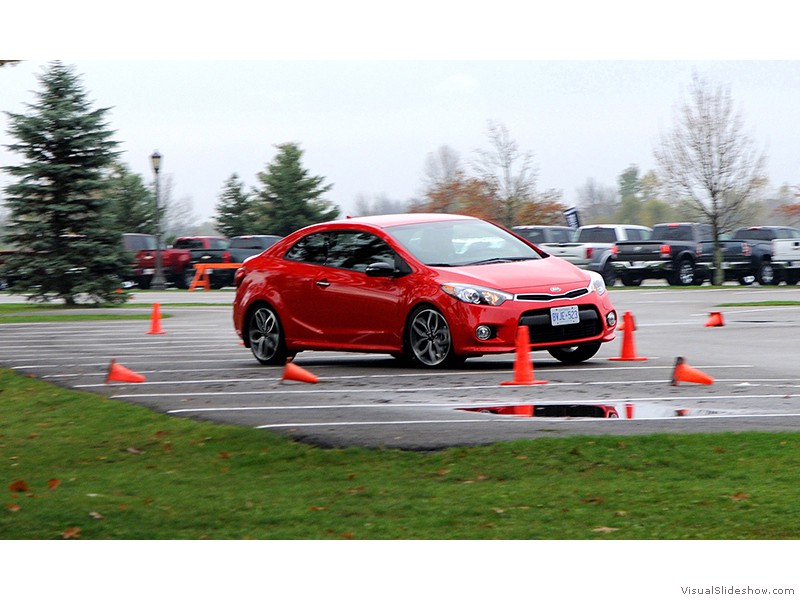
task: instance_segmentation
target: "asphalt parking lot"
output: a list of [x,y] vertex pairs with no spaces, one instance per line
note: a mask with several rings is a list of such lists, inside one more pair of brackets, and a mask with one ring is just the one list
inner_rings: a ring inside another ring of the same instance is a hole
[[[161,305],[163,335],[149,335],[150,321],[102,321],[7,324],[0,326],[0,365],[62,385],[141,405],[181,418],[202,419],[264,429],[323,447],[362,446],[430,450],[448,446],[485,444],[497,441],[548,436],[763,430],[800,431],[800,352],[797,341],[800,330],[800,306],[766,306],[718,307],[723,302],[751,303],[772,300],[800,300],[800,286],[770,288],[729,286],[723,289],[613,288],[611,296],[620,314],[631,312],[637,327],[631,338],[639,361],[613,361],[622,355],[622,337],[604,346],[595,358],[578,366],[562,365],[544,352],[531,353],[535,378],[548,383],[528,386],[501,386],[514,377],[514,355],[475,358],[456,370],[428,371],[404,367],[386,355],[311,352],[298,354],[295,363],[320,378],[317,384],[283,380],[283,367],[261,367],[233,333],[231,315],[232,291],[136,293],[131,310],[150,315],[154,302]],[[480,411],[519,406],[554,407],[575,405],[613,407],[621,418],[522,416]],[[693,368],[715,379],[710,385],[687,382],[670,385],[678,355]],[[141,383],[104,382],[112,359],[147,378]],[[705,327],[711,311],[721,312],[724,327]],[[170,306],[175,303],[210,302],[208,306]],[[20,300],[3,294],[0,301]]]

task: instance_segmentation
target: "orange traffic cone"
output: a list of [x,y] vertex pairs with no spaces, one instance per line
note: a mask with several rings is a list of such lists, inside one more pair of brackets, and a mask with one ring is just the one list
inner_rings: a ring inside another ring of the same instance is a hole
[[111,380],[130,383],[140,383],[146,381],[144,376],[129,369],[117,363],[116,359],[112,359],[110,363],[108,373],[105,383],[108,384]]
[[146,334],[163,334],[166,333],[162,330],[160,321],[161,317],[160,312],[160,304],[156,302],[153,306],[151,321],[151,329]]
[[549,382],[545,380],[535,380],[532,362],[530,358],[530,343],[528,326],[520,326],[517,331],[516,342],[516,355],[514,371],[514,381],[502,382],[501,385],[528,385],[545,384]]
[[621,354],[619,357],[609,358],[613,361],[643,361],[648,359],[644,357],[637,357],[634,340],[634,332],[636,328],[633,316],[630,312],[625,312],[623,318],[623,324],[622,328],[623,334],[623,340]]
[[676,387],[680,381],[709,385],[713,383],[714,379],[710,376],[697,369],[692,367],[685,363],[684,357],[677,357],[671,384]]
[[285,365],[282,381],[290,380],[308,383],[318,383],[319,378],[303,368],[296,365],[292,361],[287,361]]
[[705,324],[706,327],[719,327],[724,326],[723,318],[721,312],[711,312],[708,320]]

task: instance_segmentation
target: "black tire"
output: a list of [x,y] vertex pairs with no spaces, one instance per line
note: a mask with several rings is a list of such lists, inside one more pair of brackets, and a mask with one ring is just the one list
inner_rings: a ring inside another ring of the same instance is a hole
[[620,276],[623,286],[637,287],[641,285],[642,281],[643,280],[639,277],[634,276],[630,275],[624,274]]
[[590,359],[599,351],[601,344],[599,343],[588,344],[570,347],[562,347],[549,349],[548,352],[555,358],[561,362],[567,364],[577,364]]
[[601,274],[605,283],[607,287],[613,287],[616,283],[617,279],[617,275],[616,271],[611,263],[607,262],[603,267]]
[[800,280],[800,276],[795,272],[787,272],[785,276],[785,280],[787,285],[795,286]]
[[436,368],[452,366],[464,360],[455,354],[449,325],[440,311],[431,305],[423,305],[414,309],[409,316],[404,334],[405,352],[409,360],[416,366],[421,366],[427,368]]
[[264,304],[260,304],[252,309],[249,314],[246,326],[246,333],[251,350],[256,360],[265,365],[281,365],[285,364],[287,357],[285,338],[280,320],[275,310]]
[[152,276],[142,276],[137,281],[138,287],[143,290],[149,290],[151,286]]
[[780,279],[779,275],[769,260],[765,260],[760,263],[756,277],[756,279],[761,286],[776,285],[780,284]]
[[685,286],[697,284],[697,278],[695,274],[694,264],[688,258],[682,258],[679,262],[673,276],[668,279],[669,285],[680,286]]
[[176,284],[178,288],[183,289],[188,289],[191,285],[196,274],[196,270],[191,268],[187,268],[182,275],[178,276]]

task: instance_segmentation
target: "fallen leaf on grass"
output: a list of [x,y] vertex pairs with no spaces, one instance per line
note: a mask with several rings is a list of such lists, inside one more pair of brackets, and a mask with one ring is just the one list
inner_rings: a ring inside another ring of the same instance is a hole
[[608,527],[604,526],[599,526],[601,527],[597,527],[592,530],[593,532],[604,533],[608,533],[613,532],[618,530],[619,528]]
[[737,501],[745,500],[750,498],[750,494],[743,492],[738,492],[730,497],[732,500]]
[[591,497],[589,498],[580,499],[582,503],[596,503],[600,504],[605,502],[604,498],[600,497]]
[[71,527],[66,530],[61,534],[64,539],[75,539],[80,538],[80,534],[81,530],[79,527]]
[[145,452],[134,447],[130,447],[125,451],[132,454],[139,455],[144,453]]
[[50,490],[54,490],[59,487],[61,481],[62,480],[53,478],[48,480],[48,487]]
[[29,488],[28,484],[24,480],[16,480],[12,482],[9,486],[9,490],[12,492],[28,492]]
[[311,511],[322,511],[327,510],[327,507],[321,506],[313,506],[309,507],[310,512]]
[[230,457],[230,453],[225,451],[220,451],[218,455],[220,458],[225,459],[229,459]]
[[103,515],[95,511],[93,511],[89,513],[89,516],[97,520],[103,519],[104,517]]
[[18,512],[21,510],[21,506],[20,506],[16,504],[9,504],[11,505],[7,505],[7,509],[11,512]]

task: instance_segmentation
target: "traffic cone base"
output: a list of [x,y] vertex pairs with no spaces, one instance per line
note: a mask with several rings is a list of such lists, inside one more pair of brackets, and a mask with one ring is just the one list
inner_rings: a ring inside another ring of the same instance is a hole
[[151,321],[151,329],[146,333],[151,334],[163,334],[166,333],[162,330],[160,320],[161,319],[160,312],[160,304],[156,303],[153,306]]
[[705,324],[706,327],[719,327],[724,326],[724,321],[721,312],[711,312],[708,320]]
[[290,380],[308,383],[316,383],[320,380],[317,376],[290,361],[288,361],[285,366],[282,378],[282,381]]
[[680,381],[708,385],[713,384],[714,378],[695,368],[688,365],[683,357],[677,357],[675,367],[673,373],[671,385],[677,386]]
[[516,356],[514,370],[514,381],[501,382],[501,385],[531,385],[548,384],[546,380],[534,380],[533,364],[530,358],[530,344],[529,331],[527,326],[520,326],[517,331],[516,342]]
[[620,328],[623,332],[623,341],[620,357],[613,357],[608,360],[614,361],[642,361],[649,360],[645,357],[640,357],[636,355],[634,336],[634,332],[636,328],[633,316],[630,312],[625,312],[623,318],[623,326]]
[[146,378],[142,375],[131,370],[117,363],[115,359],[112,359],[110,363],[106,380],[106,384],[112,381],[116,381],[130,383],[139,383],[144,382]]

